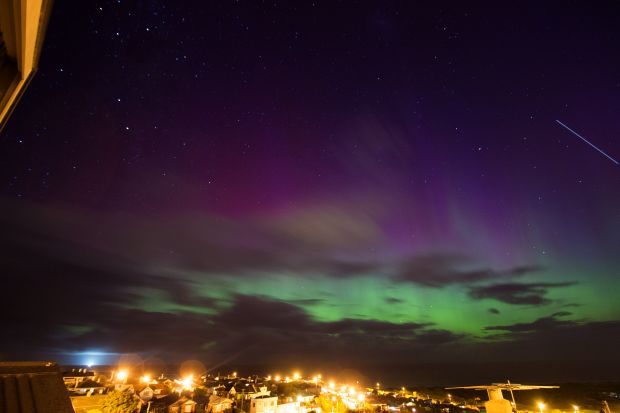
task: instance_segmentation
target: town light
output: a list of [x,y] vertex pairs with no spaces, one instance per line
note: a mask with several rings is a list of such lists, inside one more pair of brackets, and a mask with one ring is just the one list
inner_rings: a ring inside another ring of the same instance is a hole
[[352,387],[350,387],[348,391],[349,395],[353,396],[354,395],[356,394],[356,390]]
[[579,409],[579,406],[575,405],[572,406],[573,408],[574,413],[578,413]]
[[271,375],[268,375],[267,378],[268,381],[272,380],[271,379]]
[[357,399],[358,397],[358,401],[363,402],[365,399],[365,395],[361,393],[359,395],[358,393]]
[[237,372],[235,372],[237,371],[233,372],[233,377],[237,377]]
[[545,407],[545,403],[541,402],[538,402],[538,406],[540,413],[543,413],[543,411]]
[[302,402],[303,398],[301,395],[298,395],[297,398],[297,402]]
[[293,377],[294,380],[299,380],[300,378],[300,374],[298,372],[294,372]]
[[280,376],[278,375],[275,376],[275,381],[278,382],[281,380]]
[[128,375],[127,371],[125,370],[121,370],[117,372],[116,375],[117,380],[123,381],[127,379]]
[[149,375],[145,375],[140,378],[140,379],[141,382],[146,383],[150,383],[151,381],[151,377]]
[[190,375],[186,377],[180,382],[185,390],[192,390],[193,386],[193,375]]
[[335,384],[334,381],[330,381],[329,383],[329,387],[330,389],[334,389],[335,388]]

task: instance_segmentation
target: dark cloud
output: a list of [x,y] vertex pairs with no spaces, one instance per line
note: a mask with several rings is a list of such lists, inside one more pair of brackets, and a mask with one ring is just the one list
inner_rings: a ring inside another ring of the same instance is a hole
[[416,334],[425,328],[432,325],[428,323],[424,324],[416,323],[395,323],[373,320],[351,319],[345,319],[334,322],[324,323],[320,326],[320,330],[324,331],[330,334],[349,334],[372,335],[376,337],[396,337],[394,336],[413,338],[419,338]]
[[[0,302],[0,327],[13,339],[0,343],[0,356],[16,358],[42,357],[42,351],[52,355],[98,347],[122,353],[138,353],[174,361],[189,358],[203,359],[215,365],[228,360],[248,364],[260,359],[272,364],[337,362],[354,365],[361,360],[382,364],[469,357],[479,349],[475,339],[422,322],[395,323],[361,317],[327,321],[314,320],[302,307],[324,304],[321,298],[309,297],[285,302],[260,296],[225,294],[217,299],[205,297],[204,290],[212,285],[225,286],[228,277],[241,277],[248,282],[267,272],[292,272],[300,276],[349,277],[375,271],[403,282],[434,288],[455,284],[469,285],[495,279],[516,277],[538,269],[534,267],[519,267],[509,270],[469,270],[472,264],[467,258],[438,254],[407,259],[407,272],[399,272],[379,261],[334,258],[334,249],[346,252],[350,245],[372,245],[376,229],[344,231],[347,235],[323,244],[321,240],[329,237],[329,229],[316,238],[287,221],[280,223],[257,219],[235,224],[220,217],[201,216],[170,220],[159,217],[148,220],[61,208],[18,207],[4,205],[0,219],[0,246],[3,252],[3,296]],[[538,283],[512,293],[518,298],[562,285]],[[499,325],[487,333],[517,334]],[[486,297],[505,297],[495,291],[479,290]],[[402,302],[386,293],[386,304]],[[353,219],[342,225],[356,226]],[[361,225],[371,225],[360,216]]]
[[576,303],[570,303],[562,305],[562,307],[567,308],[578,308],[583,306],[582,304]]
[[[187,286],[197,274],[206,277],[222,275],[251,276],[267,273],[297,273],[305,276],[342,278],[373,274],[426,287],[438,288],[453,284],[468,285],[491,280],[506,280],[540,271],[539,266],[519,266],[502,270],[478,268],[470,258],[454,254],[432,254],[410,257],[389,262],[357,257],[350,252],[371,247],[382,240],[382,235],[373,218],[376,207],[357,207],[358,212],[351,214],[344,204],[325,204],[276,217],[231,221],[219,216],[196,214],[179,218],[157,217],[147,220],[124,214],[102,214],[90,211],[2,203],[0,223],[5,235],[1,242],[10,249],[20,249],[12,257],[18,261],[24,256],[42,254],[75,265],[81,265],[113,272],[131,284],[148,281],[155,289],[171,278],[180,279]],[[165,290],[185,305],[213,305],[197,297],[194,288],[173,284]]]
[[[440,380],[447,380],[447,376],[467,379],[471,377],[471,370],[464,376],[454,369],[455,365],[473,360],[481,365],[507,359],[524,362],[536,358],[548,360],[564,360],[562,366],[571,366],[589,360],[593,363],[613,357],[620,342],[620,322],[590,322],[568,319],[573,315],[567,312],[558,312],[531,322],[489,326],[484,331],[498,334],[485,344],[466,336],[415,323],[400,324],[370,320],[347,319],[334,322],[322,322],[314,320],[296,306],[263,298],[239,295],[235,297],[228,310],[219,315],[176,314],[147,312],[136,310],[117,309],[106,313],[93,330],[64,340],[64,347],[80,349],[92,342],[115,346],[122,352],[138,352],[145,356],[160,356],[172,361],[193,358],[204,359],[208,366],[218,366],[224,363],[237,366],[257,366],[271,372],[275,369],[296,366],[327,371],[335,367],[352,366],[365,371],[375,371],[390,366],[420,370],[416,363],[436,363],[420,366],[423,372],[434,366],[446,372]],[[594,346],[598,351],[584,354],[583,349]],[[140,334],[127,334],[139,327]]]
[[[231,221],[219,216],[204,214],[189,214],[180,218],[156,217],[146,220],[133,215],[121,214],[107,214],[61,207],[53,208],[3,202],[0,206],[0,226],[3,230],[5,244],[23,249],[25,254],[30,249],[92,266],[103,266],[124,272],[135,267],[140,271],[151,274],[166,268],[212,274],[219,273],[239,275],[272,271],[290,271],[337,276],[349,276],[377,268],[377,264],[331,258],[335,252],[344,253],[360,247],[373,245],[380,237],[371,219],[362,213],[344,218],[346,206],[324,205],[306,209],[302,214],[306,221],[300,222],[295,217],[284,214],[275,218]],[[320,220],[327,220],[329,224],[317,225]]]
[[[297,306],[264,298],[237,294],[233,299],[229,308],[218,314],[162,313],[120,308],[110,308],[95,321],[79,316],[74,317],[73,321],[79,323],[93,323],[90,330],[65,337],[57,337],[55,343],[57,348],[80,350],[92,343],[97,343],[102,346],[112,346],[122,352],[133,352],[177,359],[192,357],[209,358],[211,362],[233,358],[238,363],[249,363],[258,359],[276,364],[285,359],[311,360],[322,357],[328,360],[340,360],[348,363],[359,356],[383,359],[397,357],[384,349],[392,349],[402,358],[413,348],[430,355],[436,353],[439,347],[457,342],[464,337],[434,327],[430,324],[406,323],[393,323],[375,320],[353,319],[325,322],[315,320]],[[141,334],[129,334],[138,328]],[[375,354],[378,349],[382,349],[380,355]]]
[[305,306],[310,305],[316,305],[324,303],[325,301],[324,299],[316,298],[309,298],[305,299],[288,300],[289,303]]
[[458,334],[445,330],[427,330],[420,333],[417,338],[418,343],[430,346],[436,346],[451,343],[456,343],[466,339],[466,335],[462,334]]
[[345,334],[381,336],[395,336],[412,337],[418,332],[432,325],[427,323],[422,324],[416,323],[393,323],[375,320],[346,318],[341,320],[330,322],[321,322],[314,320],[303,310],[295,305],[262,297],[243,295],[239,295],[234,298],[234,303],[231,307],[212,318],[215,323],[232,327],[277,329],[288,332],[299,331],[314,334],[341,335]]
[[[63,207],[44,207],[3,202],[0,206],[0,245],[7,256],[3,270],[15,280],[32,279],[29,285],[48,284],[57,278],[59,288],[48,288],[61,296],[65,291],[61,286],[71,285],[79,297],[90,297],[90,303],[124,305],[137,299],[147,289],[154,291],[172,304],[215,309],[221,304],[201,295],[200,286],[210,279],[225,285],[220,275],[252,277],[267,273],[294,273],[305,276],[338,278],[374,274],[427,287],[440,287],[456,283],[469,284],[491,279],[517,277],[540,269],[533,266],[523,266],[501,271],[464,269],[473,265],[466,257],[450,254],[434,254],[408,258],[394,270],[393,264],[375,260],[335,257],[337,251],[344,254],[361,246],[370,247],[382,237],[372,217],[380,208],[373,206],[359,208],[358,212],[345,216],[346,207],[326,204],[276,218],[260,218],[233,222],[218,216],[194,215],[181,218],[153,217],[147,220],[124,214],[106,214]],[[296,303],[302,305],[317,305],[321,299],[310,297]],[[397,298],[387,298],[389,304],[397,303]],[[91,285],[101,286],[95,291],[88,291]],[[474,290],[471,294],[480,295],[486,292]],[[525,294],[525,299],[532,299],[532,295]],[[329,225],[319,224],[325,220]]]
[[551,301],[545,297],[549,289],[571,286],[577,284],[574,282],[556,282],[554,283],[504,283],[480,286],[473,286],[469,287],[469,296],[474,299],[492,299],[509,304],[520,305],[532,305],[539,306],[548,304]]
[[574,326],[578,323],[574,321],[566,320],[562,320],[559,318],[573,315],[569,312],[558,312],[549,316],[540,318],[532,322],[526,323],[519,323],[508,325],[489,326],[484,328],[487,331],[503,331],[515,333],[526,332],[534,332],[559,328],[569,326]]
[[398,272],[395,276],[395,280],[410,282],[429,287],[441,287],[452,284],[469,284],[488,280],[509,279],[540,271],[542,268],[538,266],[521,266],[499,271],[491,269],[464,269],[472,266],[471,260],[464,256],[447,254],[434,254],[420,257],[413,257],[402,264],[399,268]]
[[[512,324],[488,326],[484,329],[493,335],[488,336],[489,342],[479,346],[478,350],[485,353],[487,357],[492,358],[508,357],[513,360],[521,360],[526,361],[534,359],[550,361],[555,360],[564,368],[588,361],[593,367],[601,361],[608,363],[613,362],[616,358],[617,349],[620,345],[620,321],[591,321],[573,318],[573,314],[564,311],[560,311],[548,316],[538,318],[530,322],[521,322]],[[582,367],[583,372],[591,375],[595,370]],[[599,370],[595,375],[601,374]]]
[[310,328],[311,320],[301,308],[281,301],[275,301],[253,296],[239,295],[234,298],[234,304],[228,309],[223,311],[212,320],[221,325],[225,325],[231,328],[266,328],[281,329],[287,331],[291,331],[300,330],[305,331]]

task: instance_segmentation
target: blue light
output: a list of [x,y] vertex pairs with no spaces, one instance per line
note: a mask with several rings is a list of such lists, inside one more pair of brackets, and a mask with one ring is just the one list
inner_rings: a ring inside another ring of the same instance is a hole
[[70,352],[64,353],[71,361],[68,362],[71,364],[77,364],[89,367],[90,368],[94,366],[107,365],[114,364],[120,355],[120,353],[101,351],[103,350],[91,350],[75,352]]

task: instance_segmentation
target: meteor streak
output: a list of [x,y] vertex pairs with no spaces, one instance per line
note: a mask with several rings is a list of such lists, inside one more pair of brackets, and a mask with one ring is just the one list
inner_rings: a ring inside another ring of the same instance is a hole
[[582,136],[559,120],[554,120],[560,125],[585,142],[600,153],[617,165],[619,165],[620,163],[609,155]]

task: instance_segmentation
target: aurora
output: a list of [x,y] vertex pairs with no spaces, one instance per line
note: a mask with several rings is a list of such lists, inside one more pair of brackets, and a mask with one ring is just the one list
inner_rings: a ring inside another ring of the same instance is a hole
[[382,382],[459,384],[465,380],[604,380],[619,366],[620,314],[620,213],[620,177],[617,167],[558,128],[555,118],[586,132],[611,154],[620,153],[618,81],[620,31],[610,5],[564,4],[562,16],[552,4],[438,7],[407,2],[338,4],[315,2],[287,3],[117,2],[55,3],[37,73],[0,137],[0,230],[2,290],[0,305],[1,359],[50,359],[69,364],[115,362],[115,358],[134,357],[146,363],[198,360],[210,369],[226,368],[269,373],[296,367],[306,372],[356,372]]

